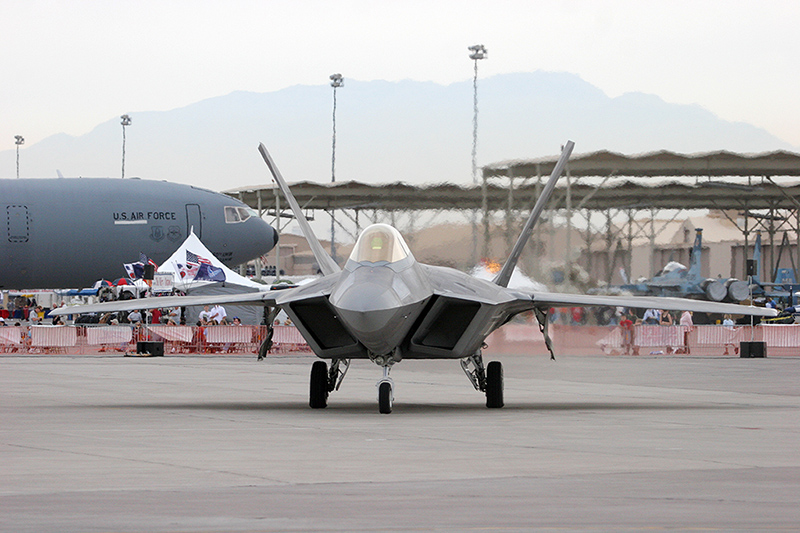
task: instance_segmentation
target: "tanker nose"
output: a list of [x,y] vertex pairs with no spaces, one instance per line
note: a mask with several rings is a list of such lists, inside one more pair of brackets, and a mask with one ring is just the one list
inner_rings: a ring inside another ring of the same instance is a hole
[[277,245],[279,241],[279,235],[277,230],[273,227],[268,225],[268,227],[271,231],[272,235],[271,237],[272,241],[272,245],[273,247]]
[[255,257],[266,254],[276,246],[279,240],[279,236],[277,230],[271,226],[265,221],[258,219],[254,234],[251,241],[254,247],[258,249]]

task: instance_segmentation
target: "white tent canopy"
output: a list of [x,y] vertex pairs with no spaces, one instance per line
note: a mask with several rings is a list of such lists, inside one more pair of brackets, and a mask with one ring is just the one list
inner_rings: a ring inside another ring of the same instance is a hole
[[218,282],[205,280],[194,280],[196,272],[187,267],[187,251],[191,254],[209,262],[212,266],[220,269],[224,272],[225,278],[224,283],[263,290],[269,288],[264,285],[253,281],[236,273],[227,267],[211,253],[191,230],[186,239],[176,251],[163,263],[158,267],[157,272],[161,273],[168,272],[173,274],[174,287],[183,291]]

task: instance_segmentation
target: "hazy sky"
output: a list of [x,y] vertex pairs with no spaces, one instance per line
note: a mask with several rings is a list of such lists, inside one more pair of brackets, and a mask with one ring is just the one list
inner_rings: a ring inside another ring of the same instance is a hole
[[142,111],[167,110],[237,90],[267,92],[298,84],[326,84],[334,71],[356,80],[428,80],[444,84],[470,79],[473,71],[466,46],[480,42],[489,49],[488,59],[480,62],[479,76],[540,70],[574,72],[612,96],[635,90],[655,94],[672,103],[698,103],[726,120],[750,122],[800,148],[800,31],[800,1],[674,0],[475,1],[471,0],[375,1],[346,0],[326,1],[176,1],[0,0],[0,150],[14,149],[14,135],[23,135],[29,145],[55,133],[84,134],[101,122],[126,113]]

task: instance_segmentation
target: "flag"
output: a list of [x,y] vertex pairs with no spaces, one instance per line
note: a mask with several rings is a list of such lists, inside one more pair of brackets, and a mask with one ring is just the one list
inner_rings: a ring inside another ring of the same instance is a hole
[[206,264],[210,266],[213,266],[212,262],[209,260],[191,252],[188,250],[186,250],[186,259],[187,263],[200,264]]
[[219,281],[225,281],[225,274],[222,268],[215,267],[209,264],[203,263],[199,267],[194,279],[196,280]]
[[141,279],[144,274],[144,268],[142,263],[134,263],[122,264],[125,270],[127,275],[130,279]]
[[143,265],[150,264],[157,268],[158,266],[156,263],[145,254],[141,252],[140,253],[140,257],[139,262]]
[[194,280],[196,276],[199,268],[199,264],[188,264],[184,265],[177,262],[180,277],[185,280],[189,281]]

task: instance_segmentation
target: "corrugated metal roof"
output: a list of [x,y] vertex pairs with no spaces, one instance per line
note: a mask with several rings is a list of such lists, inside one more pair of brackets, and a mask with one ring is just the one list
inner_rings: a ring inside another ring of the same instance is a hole
[[[760,153],[736,153],[723,150],[690,154],[682,154],[664,150],[632,155],[626,155],[605,150],[588,153],[572,155],[569,162],[570,174],[577,177],[624,176],[800,176],[800,154],[782,150]],[[483,167],[483,176],[498,176],[532,177],[550,174],[559,156],[550,156],[534,159],[501,161]]]

